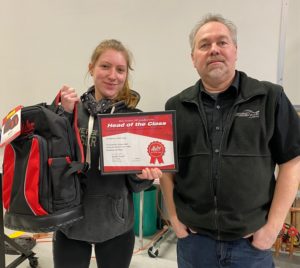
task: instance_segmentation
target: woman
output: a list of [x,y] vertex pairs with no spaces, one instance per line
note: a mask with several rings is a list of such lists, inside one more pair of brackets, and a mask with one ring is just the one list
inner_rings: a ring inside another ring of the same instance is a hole
[[[84,210],[84,219],[67,228],[55,232],[53,244],[54,264],[55,268],[85,268],[89,266],[93,244],[98,267],[105,268],[129,268],[134,246],[133,215],[134,211],[133,207],[132,192],[137,192],[148,188],[152,183],[153,179],[161,177],[161,172],[158,168],[150,169],[144,169],[140,175],[124,175],[126,174],[103,176],[99,170],[99,148],[98,131],[95,118],[96,113],[123,113],[140,111],[135,108],[139,100],[138,93],[130,90],[128,80],[129,70],[132,70],[130,54],[120,41],[114,40],[105,40],[97,46],[92,55],[89,67],[89,72],[95,84],[81,97],[82,102],[78,106],[78,124],[82,141],[90,167],[84,182],[83,204]],[[61,91],[61,103],[68,116],[72,116],[74,105],[79,99],[73,88],[64,85]]]

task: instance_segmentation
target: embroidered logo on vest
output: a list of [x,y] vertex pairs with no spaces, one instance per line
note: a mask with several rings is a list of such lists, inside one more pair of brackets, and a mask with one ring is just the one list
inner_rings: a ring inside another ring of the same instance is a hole
[[255,118],[259,118],[259,115],[260,111],[254,111],[247,109],[241,112],[236,113],[235,117],[236,116],[239,117],[244,117],[252,119]]

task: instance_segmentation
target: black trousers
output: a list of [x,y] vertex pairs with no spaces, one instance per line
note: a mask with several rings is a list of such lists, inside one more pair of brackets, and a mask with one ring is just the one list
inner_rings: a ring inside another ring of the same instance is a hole
[[[57,231],[54,235],[53,242],[53,250],[54,268],[88,268],[89,266],[92,253],[92,244],[88,242],[70,239],[64,235],[61,231]],[[134,246],[135,237],[133,229],[132,230],[124,234],[104,242],[94,244],[95,254],[98,267],[105,268],[128,268],[132,257]]]

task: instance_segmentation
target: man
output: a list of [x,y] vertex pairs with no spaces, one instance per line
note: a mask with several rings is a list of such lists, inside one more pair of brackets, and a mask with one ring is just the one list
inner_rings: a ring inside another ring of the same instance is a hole
[[[179,172],[175,174],[165,173],[160,181],[171,224],[178,238],[177,249],[178,264],[180,268],[203,268],[226,267],[235,268],[274,267],[271,248],[275,241],[297,192],[300,174],[300,128],[297,114],[280,86],[267,82],[258,81],[235,69],[237,57],[237,45],[236,28],[233,23],[218,15],[207,15],[198,23],[190,34],[191,56],[194,65],[201,78],[198,82],[167,101],[165,110],[176,110],[177,140],[179,163]],[[274,175],[275,164],[279,164],[279,171],[276,181]]]

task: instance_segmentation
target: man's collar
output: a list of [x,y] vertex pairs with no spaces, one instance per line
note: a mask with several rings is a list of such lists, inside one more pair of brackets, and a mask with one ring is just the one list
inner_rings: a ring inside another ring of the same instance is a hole
[[[240,75],[238,71],[235,71],[235,76],[230,86],[224,91],[222,92],[224,92],[230,88],[234,88],[236,91],[236,95],[238,95],[239,91],[239,89]],[[201,79],[199,84],[200,92],[206,92],[204,86],[202,82],[202,81]],[[221,91],[220,93],[222,93]]]

